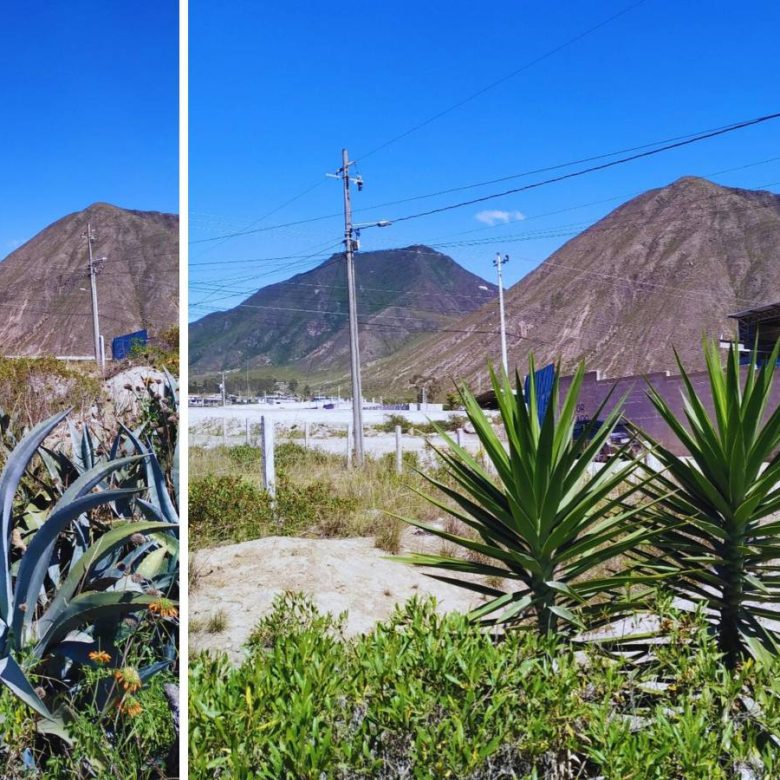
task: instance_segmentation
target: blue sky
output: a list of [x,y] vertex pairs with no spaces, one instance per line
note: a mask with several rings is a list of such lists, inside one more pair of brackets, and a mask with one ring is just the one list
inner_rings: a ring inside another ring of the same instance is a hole
[[[780,4],[773,1],[681,3],[670,0],[646,0],[607,24],[397,142],[368,155],[375,148],[634,4],[631,0],[550,3],[396,2],[215,2],[192,0],[190,7],[190,318],[238,303],[254,289],[311,267],[334,250],[344,227],[339,217],[212,243],[200,240],[251,227],[260,228],[341,212],[340,183],[323,175],[339,167],[341,146],[347,146],[367,184],[352,200],[357,209],[709,129],[780,110],[776,33],[780,26]],[[633,195],[688,174],[707,176],[729,186],[779,188],[780,158],[780,122],[776,121],[614,169],[435,216],[362,232],[362,250],[422,243],[443,245],[445,251],[472,271],[492,279],[495,251],[510,253],[505,280],[513,284],[571,236]],[[355,214],[356,221],[396,217],[541,179],[543,175]],[[492,226],[480,220],[480,211],[499,210]],[[492,238],[479,246],[463,245],[467,239]]]
[[106,2],[72,0],[68,2],[4,3],[0,17],[0,114],[0,259],[56,219],[100,201],[141,210],[178,211],[178,4],[175,0]]

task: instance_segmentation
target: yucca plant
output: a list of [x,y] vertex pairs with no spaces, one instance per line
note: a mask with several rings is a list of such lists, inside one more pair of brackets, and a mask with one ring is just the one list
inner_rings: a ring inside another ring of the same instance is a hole
[[[43,442],[66,417],[65,411],[33,427],[9,453],[0,478],[0,681],[45,718],[53,719],[52,713],[23,671],[19,658],[34,666],[46,662],[46,674],[55,691],[72,690],[79,680],[78,666],[90,663],[90,651],[109,651],[115,662],[120,658],[113,645],[123,631],[123,619],[130,613],[151,608],[163,594],[172,595],[178,587],[177,519],[169,500],[161,498],[165,483],[155,457],[129,432],[130,448],[139,451],[123,456],[119,436],[108,453],[95,446],[86,426],[80,436],[73,430],[75,458],[43,448]],[[59,482],[62,493],[34,523],[14,502],[34,454],[39,453],[55,483]],[[161,652],[167,656],[140,673],[143,678],[169,665],[173,657],[170,648]],[[107,516],[94,523],[92,513],[100,507]],[[135,507],[149,520],[137,520]],[[148,502],[140,497],[148,492]]]
[[704,605],[727,665],[733,668],[745,654],[775,651],[780,633],[780,476],[780,408],[769,409],[774,372],[780,349],[780,341],[760,369],[756,350],[742,377],[738,351],[732,347],[722,368],[719,347],[713,343],[704,344],[712,408],[697,390],[677,355],[685,391],[684,420],[678,419],[668,401],[651,387],[648,394],[657,411],[689,454],[682,458],[656,442],[654,450],[663,468],[643,491],[659,505],[650,522],[659,532],[653,541],[654,549],[641,554],[649,572],[660,574],[681,605]]
[[[486,578],[480,582],[443,575],[430,575],[484,595],[488,600],[471,614],[490,624],[498,623],[533,626],[541,633],[569,634],[586,627],[595,628],[626,614],[632,604],[626,590],[633,578],[622,568],[619,557],[646,539],[649,533],[631,520],[643,508],[630,502],[643,483],[629,481],[638,466],[626,447],[613,454],[604,465],[595,463],[620,417],[622,402],[617,403],[600,426],[596,423],[609,399],[598,409],[592,423],[574,439],[576,409],[585,369],[579,365],[565,399],[559,404],[559,370],[555,371],[550,401],[540,422],[534,381],[530,383],[527,398],[519,375],[514,393],[506,375],[499,379],[491,369],[491,378],[507,442],[508,450],[466,386],[459,389],[465,411],[496,474],[495,479],[482,464],[441,430],[448,449],[437,451],[456,486],[428,477],[429,481],[454,503],[454,507],[428,495],[426,499],[476,532],[473,536],[459,535],[412,520],[406,521],[464,549],[465,557],[419,554],[403,557],[404,562]],[[498,581],[506,584],[505,588],[486,583]],[[531,357],[530,372],[533,377],[534,365]],[[607,575],[608,563],[615,569]]]

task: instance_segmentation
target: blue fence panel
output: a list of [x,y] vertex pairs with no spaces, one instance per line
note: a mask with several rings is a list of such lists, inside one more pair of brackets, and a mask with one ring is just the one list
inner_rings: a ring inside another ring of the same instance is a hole
[[116,337],[112,340],[111,345],[112,355],[114,360],[122,360],[129,356],[134,346],[145,346],[148,342],[148,333],[146,329]]
[[[534,385],[537,401],[537,406],[539,421],[542,421],[549,405],[552,393],[555,371],[553,363],[534,372]],[[530,374],[525,379],[524,391],[527,398],[530,391]]]

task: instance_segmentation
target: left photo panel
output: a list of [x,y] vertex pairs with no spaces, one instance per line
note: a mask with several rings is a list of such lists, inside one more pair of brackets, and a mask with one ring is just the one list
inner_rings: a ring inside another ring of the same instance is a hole
[[179,2],[104,3],[77,0],[67,3],[5,4],[1,15],[0,230],[0,778],[178,778],[179,647]]

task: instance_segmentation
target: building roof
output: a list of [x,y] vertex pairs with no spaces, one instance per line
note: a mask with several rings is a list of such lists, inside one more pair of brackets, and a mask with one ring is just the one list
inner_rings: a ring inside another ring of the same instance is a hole
[[780,318],[780,302],[778,302],[754,308],[748,309],[728,315],[730,318],[741,319],[762,320]]

